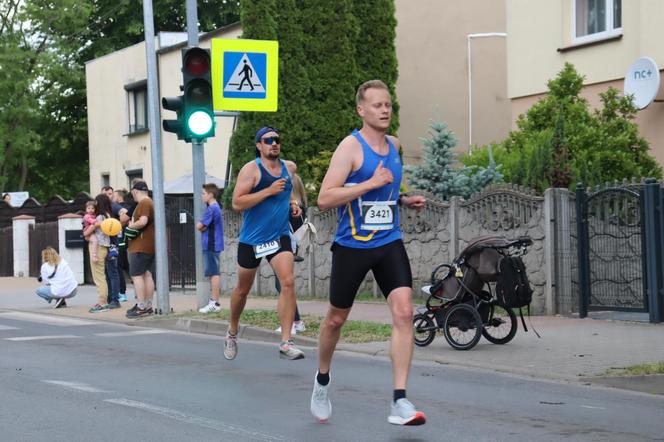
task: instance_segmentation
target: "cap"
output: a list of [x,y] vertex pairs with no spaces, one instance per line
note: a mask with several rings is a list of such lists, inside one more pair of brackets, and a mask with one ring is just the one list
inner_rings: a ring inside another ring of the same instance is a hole
[[257,144],[265,134],[271,132],[275,132],[279,135],[279,130],[269,126],[265,126],[260,129],[256,132],[255,141]]
[[131,190],[133,190],[148,191],[148,187],[146,183],[143,181],[138,181],[133,185]]

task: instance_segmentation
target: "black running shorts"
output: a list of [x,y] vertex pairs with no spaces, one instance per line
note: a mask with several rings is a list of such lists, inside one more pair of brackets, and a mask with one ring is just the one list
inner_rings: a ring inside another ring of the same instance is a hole
[[369,270],[373,271],[374,276],[385,298],[395,289],[402,287],[412,287],[412,274],[407,254],[402,240],[398,240],[382,246],[368,249],[350,248],[334,243],[332,247],[332,264],[330,288],[330,303],[335,307],[345,309],[350,308],[353,304],[357,291]]
[[[240,267],[248,269],[254,269],[258,267],[262,258],[256,258],[255,255],[254,247],[248,244],[240,242],[238,245],[238,255],[237,262]],[[292,252],[291,240],[290,236],[283,236],[279,238],[280,248],[275,253],[265,256],[268,262],[274,257],[280,253],[285,252]]]

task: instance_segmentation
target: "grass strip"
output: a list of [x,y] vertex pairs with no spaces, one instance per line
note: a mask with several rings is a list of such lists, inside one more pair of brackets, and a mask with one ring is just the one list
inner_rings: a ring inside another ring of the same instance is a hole
[[[391,324],[384,324],[366,321],[348,320],[342,328],[340,342],[345,343],[361,343],[390,340],[392,328]],[[277,314],[274,310],[262,310],[248,309],[243,311],[240,321],[243,324],[270,330],[273,330],[280,326]],[[320,325],[323,317],[311,315],[301,315],[307,329],[303,332],[298,332],[298,335],[314,338],[318,337]],[[172,315],[172,317],[183,317],[212,320],[215,319],[230,320],[230,310],[222,310],[221,312],[205,314],[193,311],[180,313]]]
[[612,369],[607,372],[608,375],[615,376],[634,376],[647,375],[664,374],[664,360],[659,362],[649,363],[635,365],[627,367],[620,369]]

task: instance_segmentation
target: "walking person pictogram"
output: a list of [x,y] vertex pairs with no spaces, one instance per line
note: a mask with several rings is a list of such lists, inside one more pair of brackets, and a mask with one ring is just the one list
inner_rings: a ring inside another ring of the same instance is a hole
[[252,91],[254,90],[254,87],[251,81],[250,77],[254,76],[253,75],[253,71],[249,65],[247,63],[247,59],[243,60],[244,65],[241,71],[240,70],[240,74],[244,76],[239,85],[238,90],[241,90],[245,81],[247,81]]

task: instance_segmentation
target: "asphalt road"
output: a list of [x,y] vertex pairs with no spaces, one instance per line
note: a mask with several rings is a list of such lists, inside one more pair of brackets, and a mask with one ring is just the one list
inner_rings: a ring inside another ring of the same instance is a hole
[[415,364],[407,395],[428,417],[428,423],[420,427],[396,427],[386,423],[391,393],[391,372],[388,360],[340,353],[335,356],[332,374],[333,415],[329,424],[318,424],[309,414],[309,401],[316,364],[315,349],[305,349],[307,358],[300,361],[279,360],[276,343],[240,342],[238,358],[230,362],[223,359],[220,338],[18,312],[0,311],[0,440],[5,441],[305,441],[557,441],[617,441],[664,440],[664,398],[639,393],[536,380],[472,369],[451,368],[438,364]]

